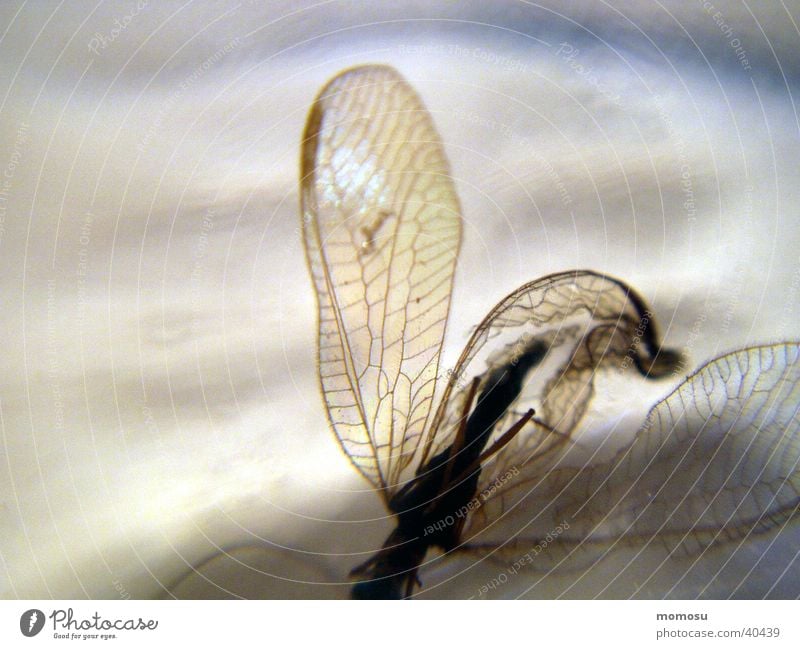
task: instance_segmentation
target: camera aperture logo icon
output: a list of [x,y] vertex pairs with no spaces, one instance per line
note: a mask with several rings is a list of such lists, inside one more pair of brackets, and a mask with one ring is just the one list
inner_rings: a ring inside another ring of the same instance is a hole
[[22,614],[20,618],[20,629],[23,635],[27,637],[32,637],[38,634],[44,626],[45,620],[45,615],[40,609],[29,609]]

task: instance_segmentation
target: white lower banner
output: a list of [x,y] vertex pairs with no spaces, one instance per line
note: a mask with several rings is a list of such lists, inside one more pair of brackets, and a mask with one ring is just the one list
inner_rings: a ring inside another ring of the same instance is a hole
[[794,601],[586,601],[422,602],[236,601],[9,601],[0,602],[0,646],[91,645],[166,647],[185,646],[191,642],[207,644],[259,642],[261,646],[295,644],[317,646],[334,642],[353,647],[405,647],[422,642],[427,647],[439,642],[466,647],[495,646],[498,641],[551,646],[567,643],[571,646],[633,646],[672,644],[702,639],[716,646],[735,646],[734,642],[747,641],[743,646],[798,646],[800,605]]

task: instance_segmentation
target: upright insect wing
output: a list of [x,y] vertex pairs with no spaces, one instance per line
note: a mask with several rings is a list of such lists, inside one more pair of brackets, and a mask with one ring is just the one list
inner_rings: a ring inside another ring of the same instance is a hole
[[460,209],[442,146],[427,110],[407,83],[391,67],[367,66],[342,72],[322,89],[309,115],[302,145],[301,193],[304,241],[319,304],[319,371],[329,419],[344,452],[388,502],[415,455],[428,426],[448,311],[453,273],[461,237]]

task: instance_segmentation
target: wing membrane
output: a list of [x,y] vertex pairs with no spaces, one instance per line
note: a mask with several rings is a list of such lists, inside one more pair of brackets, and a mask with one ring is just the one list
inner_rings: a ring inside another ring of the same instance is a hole
[[[669,550],[695,554],[715,543],[732,540],[780,525],[798,512],[800,500],[800,344],[784,344],[740,350],[707,364],[653,408],[631,444],[620,451],[611,461],[582,468],[563,468],[544,473],[521,493],[516,482],[485,503],[481,515],[468,521],[464,537],[474,551],[489,552],[499,548],[498,557],[517,557],[548,540],[550,559],[562,559],[564,555],[593,556],[620,546],[659,543]],[[538,560],[540,568],[550,564],[544,554]]]
[[645,376],[661,376],[673,368],[679,357],[673,351],[661,349],[654,319],[641,297],[618,280],[585,269],[552,275],[524,285],[500,302],[487,316],[470,339],[451,377],[424,448],[422,462],[451,445],[456,430],[464,414],[468,379],[481,375],[484,381],[498,368],[518,363],[534,345],[547,345],[546,359],[537,367],[530,370],[524,387],[513,408],[495,424],[494,439],[509,429],[527,409],[534,408],[537,418],[484,467],[481,484],[493,482],[495,472],[503,473],[510,465],[520,468],[546,456],[569,440],[593,396],[596,371],[604,367],[616,367],[619,371],[636,366]]
[[303,142],[301,188],[304,241],[319,304],[319,370],[329,418],[340,444],[355,465],[388,499],[415,453],[428,422],[448,310],[454,266],[460,243],[460,210],[444,151],[430,116],[417,95],[397,72],[385,66],[358,67],[338,75],[321,91],[309,115]]

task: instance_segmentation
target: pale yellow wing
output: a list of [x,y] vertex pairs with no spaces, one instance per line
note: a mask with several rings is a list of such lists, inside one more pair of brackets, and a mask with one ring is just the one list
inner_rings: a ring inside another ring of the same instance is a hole
[[621,546],[656,544],[670,551],[693,555],[712,545],[773,528],[798,515],[800,504],[800,345],[793,343],[744,349],[709,362],[653,408],[631,444],[624,448],[609,462],[542,472],[536,480],[521,481],[511,475],[466,525],[463,549],[518,561],[545,569],[571,558],[584,563]]
[[302,149],[301,192],[304,243],[318,298],[319,314],[319,373],[329,419],[341,446],[355,465],[388,499],[413,457],[429,419],[449,306],[453,273],[460,243],[460,209],[443,148],[430,115],[415,92],[394,69],[382,66],[367,66],[344,71],[322,89],[308,116]]

